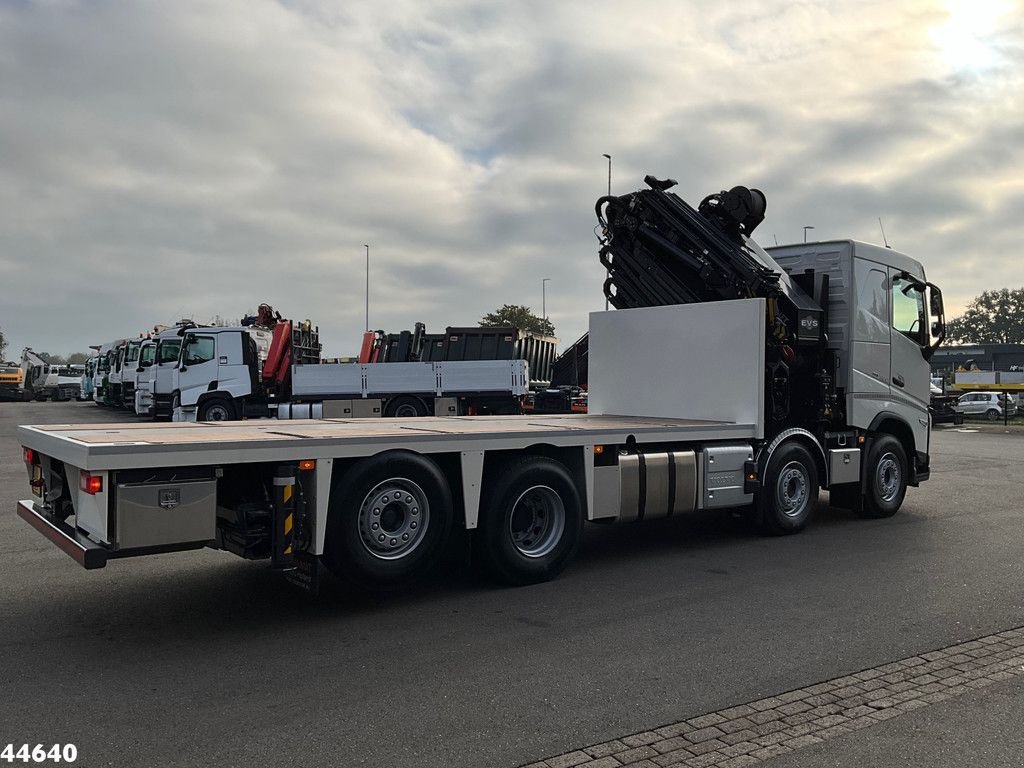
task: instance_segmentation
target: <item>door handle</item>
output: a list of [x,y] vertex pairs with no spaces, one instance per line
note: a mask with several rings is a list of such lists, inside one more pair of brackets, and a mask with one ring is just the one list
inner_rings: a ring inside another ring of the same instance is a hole
[[905,381],[901,375],[896,375],[892,377],[892,383],[897,386],[901,388],[905,387]]

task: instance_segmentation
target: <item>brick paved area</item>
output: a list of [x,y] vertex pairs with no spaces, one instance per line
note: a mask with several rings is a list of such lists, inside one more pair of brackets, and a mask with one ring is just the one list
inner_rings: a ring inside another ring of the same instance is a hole
[[1024,673],[1024,626],[799,689],[548,758],[523,768],[669,768],[673,766],[736,768],[753,765],[793,750],[853,731]]

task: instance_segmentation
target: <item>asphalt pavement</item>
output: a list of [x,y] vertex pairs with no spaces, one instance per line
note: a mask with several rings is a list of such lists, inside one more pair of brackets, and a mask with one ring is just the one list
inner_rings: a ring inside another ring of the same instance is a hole
[[[1024,435],[944,429],[933,434],[933,479],[909,493],[901,513],[889,520],[866,521],[822,504],[810,529],[796,537],[762,538],[726,515],[618,526],[589,526],[579,558],[559,580],[528,588],[500,589],[475,582],[457,545],[438,578],[410,593],[373,601],[348,594],[335,584],[315,599],[280,581],[266,566],[208,550],[113,562],[101,571],[85,572],[15,516],[15,501],[29,494],[14,424],[111,421],[125,418],[88,404],[0,403],[0,691],[0,743],[75,743],[81,765],[232,765],[515,766],[986,635],[1024,625],[1024,559],[1018,472],[1024,458]],[[975,744],[1020,746],[1020,682],[1007,682],[776,759],[779,765],[849,765],[895,764],[861,740],[892,730],[890,748],[954,722],[973,723]],[[965,749],[936,753],[929,765],[1002,764],[964,761]]]

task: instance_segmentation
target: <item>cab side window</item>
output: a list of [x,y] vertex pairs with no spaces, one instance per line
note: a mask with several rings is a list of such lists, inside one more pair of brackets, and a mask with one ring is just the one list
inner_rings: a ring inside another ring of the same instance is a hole
[[923,345],[926,343],[924,334],[926,325],[925,314],[924,296],[917,286],[896,276],[892,282],[891,300],[892,308],[892,327],[916,343]]
[[190,337],[187,343],[183,359],[184,365],[195,365],[207,362],[213,360],[215,355],[215,341],[213,337],[207,336]]

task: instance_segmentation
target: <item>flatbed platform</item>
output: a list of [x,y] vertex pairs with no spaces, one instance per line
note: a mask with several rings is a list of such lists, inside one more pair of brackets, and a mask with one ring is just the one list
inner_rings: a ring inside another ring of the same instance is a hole
[[631,434],[640,443],[716,440],[749,440],[756,437],[756,425],[710,420],[581,414],[529,416],[429,417],[401,419],[256,420],[245,422],[82,424],[18,426],[20,444],[84,470],[109,470],[365,456],[389,449],[410,448],[422,453],[515,449],[539,443],[561,446],[623,444]]

